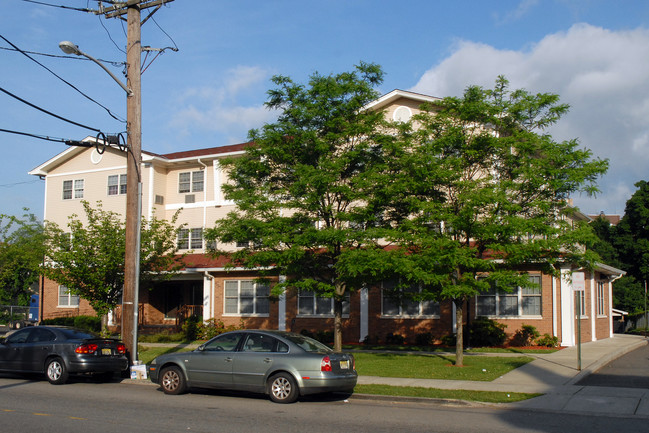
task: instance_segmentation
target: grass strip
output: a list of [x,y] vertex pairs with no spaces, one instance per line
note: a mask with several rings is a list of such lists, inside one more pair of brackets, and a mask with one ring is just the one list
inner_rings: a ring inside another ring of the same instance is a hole
[[358,352],[354,354],[356,361],[356,368],[359,375],[386,377],[452,380],[491,381],[514,369],[519,367],[533,360],[533,358],[524,356],[518,357],[476,356],[464,357],[464,366],[460,367],[455,366],[455,356],[438,354],[428,354],[424,355],[383,353],[362,353]]
[[461,390],[453,390],[429,388],[417,387],[404,387],[384,385],[357,385],[354,390],[355,393],[362,394],[426,398],[448,399],[496,403],[509,403],[521,401],[533,398],[542,395],[537,393],[526,393],[483,391]]

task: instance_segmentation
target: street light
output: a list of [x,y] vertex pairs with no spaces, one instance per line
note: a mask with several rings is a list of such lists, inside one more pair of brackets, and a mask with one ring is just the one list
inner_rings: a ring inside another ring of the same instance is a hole
[[126,92],[129,97],[133,94],[132,90],[127,87],[101,62],[90,55],[81,51],[77,45],[69,41],[63,41],[59,43],[60,50],[67,54],[71,54],[85,57],[97,64],[107,72],[115,82],[117,82]]
[[[139,24],[133,26],[133,31],[129,30],[129,50],[127,54],[127,82],[130,86],[125,85],[101,62],[88,54],[81,51],[77,45],[69,41],[63,41],[58,44],[63,53],[86,57],[101,67],[127,93],[127,180],[126,227],[124,278],[124,284],[122,306],[122,337],[130,352],[134,364],[138,357],[137,353],[140,258],[140,230],[142,185],[140,177],[141,145],[141,82],[140,55],[141,51],[140,40],[140,13],[138,8],[128,7],[129,29],[132,23]],[[132,307],[133,325],[123,318],[128,316]],[[127,339],[128,333],[132,333],[132,342]]]

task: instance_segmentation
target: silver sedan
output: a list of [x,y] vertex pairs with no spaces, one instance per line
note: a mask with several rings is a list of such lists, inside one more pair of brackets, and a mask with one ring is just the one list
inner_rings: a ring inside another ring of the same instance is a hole
[[327,346],[311,338],[291,332],[259,330],[244,330],[225,333],[210,340],[193,351],[160,355],[147,367],[150,379],[161,386],[166,394],[181,394],[191,387],[216,388],[266,393],[272,401],[280,403],[292,403],[301,395],[330,392],[351,393],[357,382],[357,375],[352,354],[335,353]]

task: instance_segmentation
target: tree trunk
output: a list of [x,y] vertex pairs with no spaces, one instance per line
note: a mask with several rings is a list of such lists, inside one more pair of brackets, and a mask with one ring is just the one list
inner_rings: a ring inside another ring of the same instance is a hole
[[342,352],[342,311],[343,301],[337,297],[334,300],[334,351],[338,353]]
[[456,326],[457,330],[456,337],[456,359],[455,366],[463,367],[463,303],[463,299],[452,299],[455,306],[456,314]]

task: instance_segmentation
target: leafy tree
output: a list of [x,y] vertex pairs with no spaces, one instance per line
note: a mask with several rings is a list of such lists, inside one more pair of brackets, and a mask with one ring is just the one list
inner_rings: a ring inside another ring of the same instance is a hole
[[0,304],[11,305],[28,305],[31,294],[31,286],[38,281],[40,264],[42,264],[45,251],[43,245],[43,226],[33,214],[24,214],[22,218],[0,214]]
[[[43,270],[46,277],[68,288],[71,293],[87,300],[99,316],[103,317],[119,303],[124,283],[125,223],[123,217],[115,212],[104,210],[100,201],[94,208],[88,202],[82,201],[85,214],[85,223],[76,215],[70,215],[66,231],[53,222],[47,222],[45,227],[47,252]],[[181,265],[176,256],[177,244],[176,214],[171,221],[154,218],[150,220],[142,219],[141,226],[140,280],[142,287],[155,280],[170,278]]]
[[627,275],[614,282],[614,305],[618,308],[636,314],[644,311],[645,307],[644,281],[649,280],[649,183],[645,181],[640,181],[634,185],[638,188],[626,203],[624,215],[617,226],[608,226],[599,219],[593,222],[599,239],[593,248],[605,258],[611,258],[610,264],[627,271]]
[[248,134],[254,145],[247,148],[245,155],[223,161],[232,182],[223,188],[227,197],[235,201],[237,209],[206,232],[206,238],[228,243],[243,242],[249,246],[235,252],[218,251],[231,256],[232,264],[261,272],[263,280],[274,274],[288,277],[274,286],[273,294],[277,295],[289,288],[305,291],[334,300],[334,349],[341,351],[343,303],[347,295],[375,277],[355,259],[365,251],[381,252],[377,232],[380,228],[381,209],[369,204],[376,201],[367,198],[377,190],[373,180],[383,161],[382,143],[385,139],[383,113],[364,109],[365,105],[379,96],[373,88],[382,82],[383,72],[378,65],[361,63],[354,71],[325,76],[316,73],[311,76],[307,86],[296,83],[288,77],[276,76],[272,80],[277,87],[268,92],[269,97],[266,107],[280,111],[278,120]]
[[592,232],[588,226],[572,220],[568,197],[575,192],[596,192],[595,180],[607,170],[607,161],[592,160],[590,150],[580,149],[576,139],[557,143],[544,129],[558,121],[569,108],[559,102],[559,96],[550,94],[531,94],[524,90],[510,91],[507,80],[499,76],[493,90],[473,86],[468,87],[461,98],[446,98],[423,108],[424,112],[414,118],[415,129],[406,125],[401,128],[400,139],[393,142],[391,162],[387,173],[385,199],[392,200],[391,219],[400,232],[398,238],[389,239],[402,247],[392,251],[392,271],[406,284],[420,283],[424,296],[440,299],[451,299],[457,308],[457,365],[463,365],[462,312],[467,300],[494,286],[505,289],[517,286],[531,286],[528,276],[518,271],[523,265],[534,264],[549,273],[557,273],[555,266],[563,262],[590,265],[595,259],[595,254],[582,250],[582,244],[592,238]]

